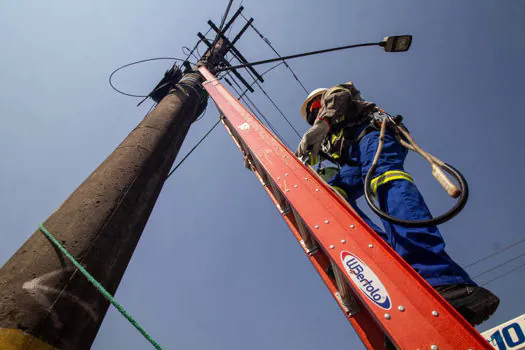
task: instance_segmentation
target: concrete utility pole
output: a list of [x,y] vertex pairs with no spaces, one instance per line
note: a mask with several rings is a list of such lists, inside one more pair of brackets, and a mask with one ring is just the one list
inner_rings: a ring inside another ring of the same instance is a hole
[[[145,118],[114,151],[65,201],[43,224],[65,247],[110,293],[114,294],[126,269],[166,178],[192,122],[197,118],[197,113],[207,98],[201,84],[203,80],[200,74],[192,72],[185,75],[170,93]],[[110,304],[73,266],[38,229],[21,247],[0,270],[0,349],[90,349]],[[200,62],[211,68],[222,59],[228,49],[223,40],[218,40],[213,49],[209,49]]]

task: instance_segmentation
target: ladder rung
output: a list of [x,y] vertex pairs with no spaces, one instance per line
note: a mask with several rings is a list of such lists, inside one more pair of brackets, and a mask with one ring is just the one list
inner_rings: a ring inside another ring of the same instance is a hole
[[316,253],[319,249],[315,242],[315,241],[309,231],[305,226],[303,221],[296,211],[292,207],[292,211],[296,224],[297,228],[302,238],[300,242],[303,246],[307,254],[311,255]]
[[285,199],[280,190],[275,184],[273,181],[270,181],[270,185],[271,191],[273,194],[277,202],[278,209],[282,215],[286,215],[290,213],[290,207],[287,200]]
[[353,316],[360,311],[360,307],[353,295],[353,293],[349,285],[341,273],[339,268],[335,265],[331,259],[330,261],[331,267],[333,271],[335,278],[336,284],[339,291],[339,297],[343,305],[348,309],[348,315]]

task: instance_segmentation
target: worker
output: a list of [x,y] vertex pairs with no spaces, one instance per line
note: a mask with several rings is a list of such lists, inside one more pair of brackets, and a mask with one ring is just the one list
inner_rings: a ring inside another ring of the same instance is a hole
[[[392,223],[382,219],[385,232],[372,222],[356,205],[356,200],[364,194],[364,179],[372,164],[379,143],[379,130],[370,127],[372,114],[378,111],[378,107],[373,103],[365,101],[351,81],[328,89],[323,88],[312,91],[301,106],[301,115],[312,126],[304,135],[298,147],[296,155],[302,157],[310,155],[310,159],[317,159],[320,151],[329,155],[331,161],[338,163],[340,171],[327,182],[345,197],[350,205],[372,229],[376,232],[462,315],[471,325],[479,325],[490,317],[499,305],[499,298],[486,289],[477,285],[461,267],[451,259],[445,251],[445,243],[437,227],[408,227]],[[431,218],[431,214],[415,184],[411,175],[404,170],[404,165],[407,149],[400,144],[391,130],[387,129],[384,139],[384,144],[371,185],[380,207],[390,215],[405,220],[423,220]]]

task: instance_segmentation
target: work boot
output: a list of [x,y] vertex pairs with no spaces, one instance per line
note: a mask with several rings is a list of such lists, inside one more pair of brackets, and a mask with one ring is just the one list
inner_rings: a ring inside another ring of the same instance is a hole
[[500,302],[499,298],[485,288],[473,285],[460,284],[456,285],[444,285],[434,287],[438,293],[454,307],[471,325],[475,326],[480,324],[487,320],[496,310]]

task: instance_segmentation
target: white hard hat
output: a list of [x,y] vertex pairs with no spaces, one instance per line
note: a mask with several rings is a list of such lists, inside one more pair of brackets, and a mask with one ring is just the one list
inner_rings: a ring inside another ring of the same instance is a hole
[[307,120],[307,113],[306,108],[309,102],[313,100],[314,98],[319,96],[325,93],[329,89],[325,88],[320,88],[313,90],[307,97],[300,108],[300,112],[303,118],[303,119]]

